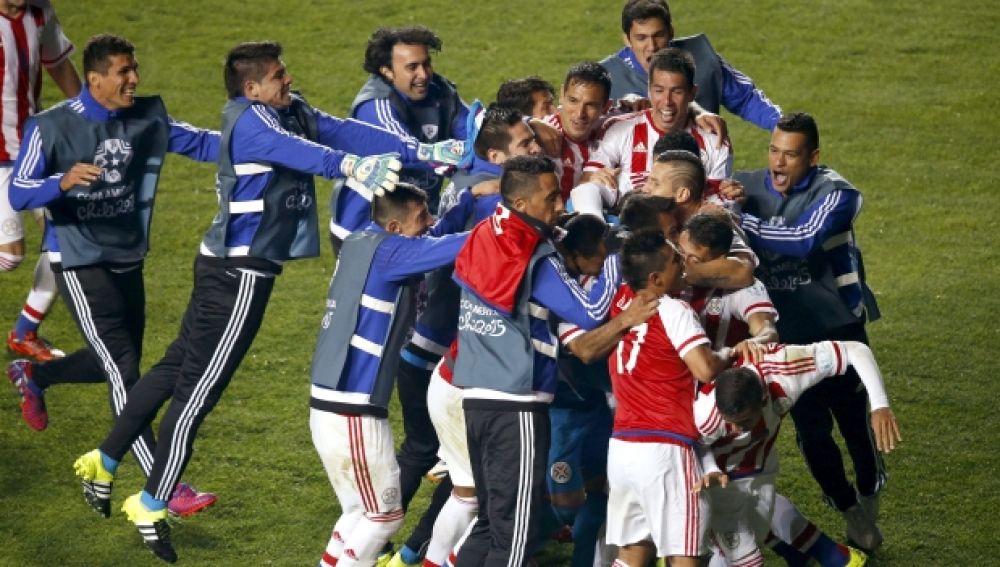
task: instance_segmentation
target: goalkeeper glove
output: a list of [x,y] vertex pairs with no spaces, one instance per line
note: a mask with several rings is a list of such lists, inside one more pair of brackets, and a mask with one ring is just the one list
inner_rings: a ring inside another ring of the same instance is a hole
[[422,143],[418,145],[417,156],[418,160],[432,162],[438,164],[452,166],[456,166],[464,162],[467,156],[473,153],[473,147],[471,143],[455,140],[448,140],[431,144],[426,144]]
[[353,179],[377,196],[382,196],[386,192],[394,189],[399,177],[398,173],[401,167],[401,163],[398,154],[392,153],[362,157],[352,154],[346,154],[341,163],[341,171],[345,176]]

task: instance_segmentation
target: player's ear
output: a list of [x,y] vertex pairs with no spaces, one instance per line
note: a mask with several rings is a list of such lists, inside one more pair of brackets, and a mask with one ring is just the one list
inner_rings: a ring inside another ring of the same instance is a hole
[[691,191],[689,187],[685,186],[680,186],[682,187],[678,188],[674,196],[675,203],[684,203],[688,202],[691,198]]
[[527,202],[524,197],[518,196],[520,197],[515,197],[511,204],[511,208],[519,212],[524,213],[526,209]]
[[496,165],[502,165],[506,158],[506,153],[500,150],[493,148],[489,148],[486,153],[486,157],[489,162]]
[[390,66],[381,66],[379,69],[380,74],[387,80],[391,83],[394,79],[394,74]]
[[244,81],[243,88],[244,96],[249,99],[256,100],[259,94],[259,89],[260,85],[255,81],[249,79]]
[[809,157],[810,167],[814,167],[818,165],[820,150],[818,147],[811,152]]
[[402,232],[402,223],[396,219],[391,219],[385,226],[385,230],[390,233],[401,234]]

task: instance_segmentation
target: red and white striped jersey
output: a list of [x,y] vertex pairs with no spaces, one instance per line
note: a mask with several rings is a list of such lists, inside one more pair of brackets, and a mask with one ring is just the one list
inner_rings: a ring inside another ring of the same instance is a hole
[[63,32],[49,0],[30,0],[25,11],[18,18],[10,18],[0,14],[0,38],[2,86],[0,97],[0,162],[14,161],[19,149],[24,124],[27,118],[40,110],[41,67],[55,67],[73,52],[73,45]]
[[698,315],[701,323],[712,343],[713,350],[734,346],[741,341],[749,337],[748,321],[750,316],[756,313],[770,313],[777,319],[778,315],[763,284],[755,279],[753,285],[737,290],[724,290],[716,288],[695,287],[691,291],[689,303]]
[[[622,195],[644,186],[656,157],[652,151],[663,132],[655,127],[650,110],[609,119],[607,129],[597,149],[583,167],[585,172],[597,171],[601,169],[621,167],[617,190]],[[690,119],[686,129],[697,141],[709,184],[717,188],[718,182],[732,175],[732,156],[731,145],[728,138],[721,148],[717,148],[718,137],[698,126]]]
[[847,358],[843,345],[837,341],[825,341],[808,345],[771,345],[762,362],[742,364],[756,373],[764,385],[765,399],[762,418],[750,432],[736,432],[734,427],[723,419],[716,406],[714,383],[704,385],[700,388],[694,404],[695,420],[703,443],[710,446],[718,467],[734,478],[757,474],[775,474],[778,470],[777,452],[773,450],[782,420],[804,391],[826,378],[846,372]]
[[[562,194],[564,201],[568,200],[572,189],[578,184],[583,173],[585,163],[589,160],[592,153],[597,149],[603,130],[599,127],[586,142],[576,142],[563,135],[562,152],[556,167]],[[561,116],[557,113],[546,117],[543,121],[562,133],[564,132],[561,121]]]
[[[657,313],[642,324],[632,328],[621,340],[608,360],[613,392],[617,402],[612,436],[625,441],[683,444],[696,442],[698,436],[692,408],[698,383],[682,358],[693,349],[709,342],[694,312],[687,303],[665,296],[660,301]],[[628,285],[622,285],[611,307],[612,318],[626,309],[635,295]]]

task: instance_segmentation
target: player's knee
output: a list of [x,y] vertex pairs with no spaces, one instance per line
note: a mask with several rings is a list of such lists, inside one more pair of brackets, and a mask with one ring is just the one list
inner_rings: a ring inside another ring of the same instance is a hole
[[0,272],[9,272],[14,270],[24,261],[24,256],[20,254],[15,254],[7,252],[0,252]]

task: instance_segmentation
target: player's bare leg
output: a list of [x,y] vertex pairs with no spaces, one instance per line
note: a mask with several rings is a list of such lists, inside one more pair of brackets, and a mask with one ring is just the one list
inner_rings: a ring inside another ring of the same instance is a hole
[[640,542],[619,547],[618,558],[613,565],[613,567],[644,567],[655,557],[655,547],[651,541],[642,541]]

